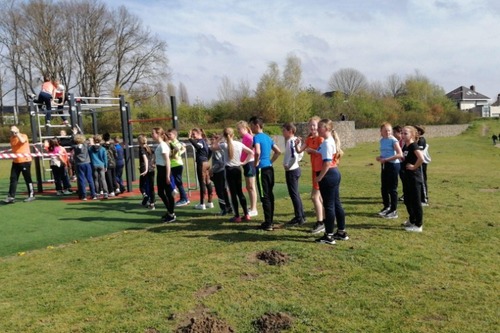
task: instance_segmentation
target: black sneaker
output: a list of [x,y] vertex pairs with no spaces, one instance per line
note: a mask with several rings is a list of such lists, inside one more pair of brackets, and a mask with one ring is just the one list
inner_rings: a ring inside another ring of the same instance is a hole
[[287,227],[294,226],[298,225],[299,221],[300,220],[296,217],[293,218],[287,223],[286,224]]
[[263,222],[258,229],[260,229],[266,231],[273,231],[274,229],[273,230],[273,225],[265,222]]
[[325,231],[325,226],[323,222],[316,222],[312,230],[311,231],[312,234],[317,234]]
[[332,245],[335,245],[336,243],[332,236],[325,234],[320,238],[316,239],[315,242],[320,243]]
[[142,201],[141,205],[146,207],[148,205],[149,197],[146,195],[144,195]]
[[170,223],[175,221],[176,219],[176,215],[174,214],[167,214],[169,213],[165,214],[162,218],[162,222],[166,223]]
[[345,241],[349,239],[349,238],[348,234],[344,231],[340,231],[336,230],[338,231],[334,233],[332,237],[336,240],[341,240]]

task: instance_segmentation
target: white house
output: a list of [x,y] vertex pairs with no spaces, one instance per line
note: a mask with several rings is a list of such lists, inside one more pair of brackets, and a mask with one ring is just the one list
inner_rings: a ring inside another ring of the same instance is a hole
[[490,98],[482,94],[477,92],[474,85],[473,85],[468,88],[464,86],[459,87],[450,92],[446,94],[447,97],[456,102],[457,108],[461,110],[470,110],[478,107],[487,106]]
[[491,103],[490,109],[490,113],[489,117],[499,117],[500,119],[500,94],[498,94],[497,99],[492,105]]

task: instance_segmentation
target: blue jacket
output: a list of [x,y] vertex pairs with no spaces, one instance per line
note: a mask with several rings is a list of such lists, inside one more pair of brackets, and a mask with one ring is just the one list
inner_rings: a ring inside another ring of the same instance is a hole
[[108,166],[107,152],[106,152],[105,148],[100,145],[94,145],[89,148],[89,154],[91,162],[93,168],[101,167],[102,168],[107,168]]

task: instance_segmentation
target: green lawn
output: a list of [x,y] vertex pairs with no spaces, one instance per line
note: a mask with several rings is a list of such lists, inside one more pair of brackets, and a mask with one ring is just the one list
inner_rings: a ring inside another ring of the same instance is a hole
[[[53,196],[40,196],[35,202],[1,206],[0,263],[0,332],[172,332],[201,309],[225,322],[237,332],[255,332],[254,321],[267,313],[285,312],[294,319],[290,332],[495,332],[499,326],[499,242],[500,148],[492,146],[491,135],[500,132],[500,122],[492,120],[478,122],[465,134],[457,137],[428,139],[433,160],[428,169],[429,177],[430,206],[424,208],[424,232],[420,234],[407,233],[399,227],[407,216],[403,204],[399,208],[399,220],[383,220],[375,214],[380,210],[379,169],[374,159],[378,149],[377,144],[365,144],[347,150],[340,166],[342,177],[341,195],[347,215],[347,226],[351,239],[333,246],[316,244],[308,231],[314,221],[311,203],[308,199],[309,171],[306,164],[303,174],[303,196],[310,222],[303,227],[265,232],[254,229],[262,220],[262,215],[249,223],[232,224],[208,212],[199,212],[187,207],[178,210],[178,222],[166,225],[157,223],[162,210],[148,211],[140,206],[138,197],[119,198],[107,201],[66,203]],[[292,217],[291,201],[286,197],[282,167],[277,165],[277,220],[284,223]],[[255,258],[256,252],[274,249],[288,255],[290,261],[280,266],[271,266]],[[8,166],[1,163],[0,195],[6,194]]]

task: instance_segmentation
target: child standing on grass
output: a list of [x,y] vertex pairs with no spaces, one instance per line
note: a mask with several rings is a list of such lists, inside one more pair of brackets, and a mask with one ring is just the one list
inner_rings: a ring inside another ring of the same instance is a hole
[[122,144],[122,140],[119,136],[115,136],[117,137],[114,137],[114,142],[116,153],[116,182],[118,187],[116,191],[117,194],[125,192],[125,189],[123,181],[123,172],[125,164],[125,161],[124,150],[121,144]]
[[[275,202],[273,190],[275,181],[274,175],[274,171],[272,163],[276,160],[281,153],[280,149],[273,141],[271,137],[263,132],[264,123],[262,118],[254,116],[250,119],[249,123],[253,133],[256,133],[253,139],[254,149],[254,162],[257,172],[257,185],[264,213],[265,221],[261,224],[260,229],[267,231],[273,231],[274,216]],[[274,154],[271,156],[271,151]]]
[[105,133],[103,136],[103,141],[102,147],[106,150],[107,156],[107,160],[108,162],[105,175],[106,177],[106,181],[109,192],[109,197],[114,197],[119,189],[117,185],[116,178],[116,167],[117,153],[114,142],[111,142],[111,137],[109,133]]
[[139,161],[140,165],[139,170],[140,174],[139,185],[140,190],[143,196],[142,203],[143,206],[146,206],[152,210],[155,210],[155,202],[154,179],[155,173],[154,156],[152,151],[148,144],[147,137],[142,134],[138,136],[139,150]]
[[[210,165],[209,161],[211,156],[211,151],[206,140],[206,136],[203,130],[199,128],[193,128],[189,133],[189,140],[195,149],[196,155],[196,165],[197,177],[200,187],[200,203],[193,208],[203,210],[207,208],[213,208],[214,206],[212,202],[212,195],[213,191],[210,179]],[[208,201],[205,206],[205,193],[207,193]]]
[[60,146],[59,142],[57,138],[53,138],[47,142],[47,151],[52,155],[50,161],[50,167],[52,171],[54,179],[54,183],[56,188],[56,195],[59,196],[64,195],[68,195],[72,194],[70,182],[66,170],[66,166],[68,162],[68,158],[67,153],[64,147]]
[[412,126],[406,126],[403,128],[402,135],[406,145],[402,148],[404,159],[401,166],[401,176],[403,184],[403,189],[404,201],[409,215],[409,219],[403,225],[406,231],[413,232],[422,232],[423,220],[423,211],[421,203],[422,179],[422,173],[421,166],[423,162],[423,154],[419,147],[417,142],[418,138],[418,133],[416,128]]
[[317,172],[321,171],[323,162],[321,155],[322,154],[317,151],[324,139],[318,135],[318,124],[321,119],[319,117],[315,116],[310,119],[308,124],[310,133],[306,139],[299,148],[301,141],[300,137],[296,141],[296,152],[298,153],[307,152],[310,156],[312,175],[312,181],[311,200],[312,200],[316,215],[316,222],[310,232],[314,234],[324,232],[325,228],[324,223],[324,210],[319,185],[316,180],[316,176]]
[[296,137],[295,138],[296,127],[291,123],[285,123],[282,127],[282,131],[285,142],[285,152],[283,162],[283,166],[285,170],[285,176],[288,192],[294,208],[294,217],[287,225],[291,226],[302,225],[304,224],[306,219],[302,201],[300,196],[299,187],[299,180],[301,176],[301,170],[298,162],[302,159],[302,153],[297,153],[295,145]]
[[[229,221],[234,222],[249,221],[250,219],[248,212],[247,202],[242,190],[242,184],[241,155],[243,151],[247,152],[247,157],[242,163],[248,163],[248,161],[253,155],[253,151],[240,142],[234,140],[234,130],[231,128],[225,128],[223,134],[226,142],[215,142],[214,149],[221,149],[224,153],[225,166],[226,174],[230,192],[234,215]],[[238,202],[241,204],[243,211],[243,217],[240,218]]]
[[[321,194],[325,213],[325,232],[324,236],[316,240],[315,242],[333,245],[335,243],[335,239],[340,240],[348,240],[349,238],[345,230],[345,214],[340,199],[340,195],[339,186],[340,188],[341,175],[337,167],[337,165],[343,153],[340,147],[340,141],[337,134],[333,129],[333,121],[326,119],[322,119],[318,125],[318,134],[325,139],[318,150],[321,153],[323,164],[321,171],[317,173],[316,179],[319,184]],[[334,233],[335,220],[337,220],[337,232]]]
[[170,177],[171,173],[170,168],[170,149],[166,141],[168,139],[165,132],[161,127],[153,128],[152,135],[153,138],[158,144],[154,152],[157,171],[157,187],[158,195],[161,199],[167,211],[165,215],[162,218],[162,222],[168,223],[176,221],[176,216],[174,212],[175,205],[174,198],[172,194],[172,190]]
[[101,146],[102,139],[102,135],[95,135],[93,139],[93,145],[89,148],[89,153],[94,177],[95,187],[97,191],[102,192],[104,200],[109,198],[107,182],[106,181],[106,173],[108,162],[107,153],[104,147]]
[[75,163],[77,175],[77,179],[80,199],[87,200],[86,193],[86,186],[88,182],[88,184],[91,194],[92,199],[97,199],[94,180],[93,181],[91,161],[89,154],[89,147],[84,136],[81,134],[75,134],[74,139],[75,145],[73,145],[73,155]]
[[226,173],[225,169],[226,165],[223,151],[219,149],[216,149],[221,138],[221,136],[215,133],[211,138],[212,160],[212,167],[210,171],[211,179],[213,181],[218,199],[220,210],[219,215],[224,216],[228,214],[232,213],[231,203],[229,199],[229,195],[227,189],[226,177]]
[[180,199],[175,205],[176,207],[185,206],[190,203],[183,185],[183,181],[182,177],[183,171],[183,161],[182,156],[186,150],[185,146],[177,139],[177,130],[173,129],[168,129],[167,135],[169,142],[168,141],[171,151],[171,176],[180,195]]
[[398,141],[392,134],[392,127],[390,123],[385,122],[380,127],[381,138],[380,141],[380,154],[375,158],[381,164],[381,192],[383,204],[383,209],[378,213],[382,218],[393,219],[398,217],[397,211],[398,195],[397,189],[398,187],[398,180],[400,169],[400,160],[402,157],[402,152]]
[[[258,216],[257,205],[257,195],[256,184],[255,180],[256,172],[254,162],[254,158],[252,157],[247,163],[243,164],[243,174],[245,178],[246,187],[250,203],[249,216]],[[253,135],[251,130],[247,122],[243,121],[239,121],[236,126],[239,134],[241,138],[241,142],[248,148],[252,149],[253,145]],[[241,157],[241,162],[245,161],[247,157],[247,153],[243,150]]]

